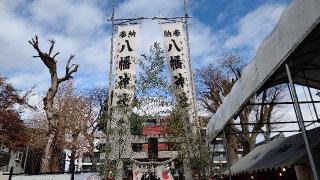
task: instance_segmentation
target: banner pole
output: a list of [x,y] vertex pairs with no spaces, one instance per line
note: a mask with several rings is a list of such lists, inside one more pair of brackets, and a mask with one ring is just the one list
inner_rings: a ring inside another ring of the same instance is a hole
[[114,0],[113,1],[112,8],[112,12],[111,21],[112,19],[111,36],[110,52],[109,67],[109,77],[108,98],[108,115],[110,115],[112,102],[112,95],[111,97],[113,87],[112,82],[112,78],[113,64],[113,60],[114,42],[113,43],[114,35],[114,23],[115,5]]
[[[197,118],[196,103],[195,92],[194,79],[194,75],[192,70],[191,61],[191,55],[190,44],[189,35],[189,31],[188,16],[189,18],[188,12],[187,5],[188,7],[187,0],[184,0],[184,4],[185,18],[185,22],[186,38],[187,42],[188,56],[188,62],[190,74],[190,82],[192,94],[192,106],[194,113],[195,121]],[[197,121],[197,125],[200,129],[200,125],[198,119]]]
[[[111,118],[112,98],[113,85],[112,84],[113,63],[113,59],[114,41],[113,43],[114,35],[114,20],[115,8],[115,4],[114,0],[112,2],[112,13],[111,17],[112,21],[111,32],[110,45],[110,49],[109,68],[109,74],[108,81],[109,79],[108,86],[108,93],[107,110],[107,114],[109,118],[110,116],[110,120],[107,118],[106,122],[103,122],[103,126],[106,132],[106,138],[107,146],[110,146],[110,132],[109,132],[111,128]],[[105,157],[106,163],[110,164],[109,160],[110,154],[108,154],[105,152],[106,153]]]
[[195,91],[193,79],[193,74],[191,64],[191,53],[189,39],[189,30],[188,17],[187,0],[184,0],[184,4],[185,18],[185,24],[186,36],[188,52],[188,60],[190,75],[191,84],[192,88],[192,96],[194,97],[192,97],[195,104]]

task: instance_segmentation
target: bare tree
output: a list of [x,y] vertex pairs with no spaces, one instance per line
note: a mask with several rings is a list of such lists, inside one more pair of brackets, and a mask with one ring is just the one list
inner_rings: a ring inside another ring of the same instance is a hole
[[[255,146],[258,133],[250,133],[250,131],[265,133],[269,133],[270,138],[270,129],[274,128],[269,124],[264,131],[263,127],[266,122],[270,122],[274,120],[274,110],[276,105],[272,102],[280,101],[284,97],[282,93],[283,86],[279,86],[271,88],[252,98],[249,103],[258,102],[263,102],[269,105],[256,106],[248,105],[243,108],[240,113],[238,119],[233,119],[230,123],[237,121],[242,123],[257,122],[252,128],[247,124],[239,126],[231,125],[226,127],[228,147],[229,149],[229,159],[232,165],[238,160],[237,149],[237,141],[242,144],[244,151],[243,150],[244,155],[251,151]],[[241,73],[245,65],[245,63],[236,55],[228,53],[223,55],[223,57],[217,61],[217,64],[210,64],[197,70],[199,99],[205,109],[214,114],[221,105],[224,99],[230,92],[236,81],[241,77]],[[231,135],[230,132],[237,132],[239,135]]]
[[60,84],[65,81],[73,78],[73,74],[78,70],[79,64],[71,64],[70,66],[71,60],[75,57],[72,54],[67,61],[65,69],[65,73],[64,77],[59,78],[57,72],[57,62],[55,58],[60,53],[58,52],[52,55],[53,49],[55,44],[55,40],[49,40],[51,44],[50,48],[48,53],[44,52],[40,50],[39,45],[38,36],[36,36],[29,41],[29,42],[37,52],[39,54],[33,57],[41,59],[48,69],[50,74],[51,80],[51,84],[47,92],[45,97],[43,99],[44,109],[46,114],[46,118],[48,123],[47,136],[48,137],[41,165],[41,169],[43,172],[54,171],[59,171],[59,160],[61,149],[59,146],[55,146],[59,140],[58,138],[59,134],[59,124],[57,111],[54,106],[54,102],[57,91]]

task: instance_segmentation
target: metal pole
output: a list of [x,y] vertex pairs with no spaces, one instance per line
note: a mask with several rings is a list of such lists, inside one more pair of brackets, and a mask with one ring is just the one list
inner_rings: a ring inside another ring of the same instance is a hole
[[[246,105],[260,105],[258,106],[265,105],[278,105],[278,104],[282,105],[295,104],[292,102],[275,102],[271,103],[265,102],[267,103],[249,103]],[[320,101],[299,101],[299,104],[303,104],[316,103],[320,103]]]
[[75,163],[73,163],[73,166],[71,170],[71,178],[69,179],[74,180],[75,174]]
[[289,90],[291,93],[291,97],[294,102],[294,105],[297,119],[299,123],[300,127],[303,137],[306,148],[309,161],[313,175],[314,180],[319,180],[318,176],[317,171],[313,157],[308,139],[307,137],[306,130],[303,120],[303,118],[299,103],[298,102],[298,95],[297,97],[295,86],[294,86],[290,70],[288,64],[285,64],[285,66],[289,82]]
[[[122,18],[114,19],[115,22],[120,21],[129,21],[144,20],[169,20],[174,19],[189,18],[193,18],[189,16],[185,17],[187,16],[177,16],[175,17],[146,17],[130,18]],[[107,21],[112,21],[112,19],[107,19]]]
[[29,146],[28,144],[27,147],[27,148],[25,157],[23,170],[25,174],[25,170],[28,156]]
[[224,146],[226,154],[227,166],[228,168],[229,180],[232,180],[231,171],[230,163],[229,158],[228,146],[226,133],[224,129],[223,131],[223,134]]
[[10,169],[9,180],[12,180],[13,172],[14,167],[10,167]]
[[[188,57],[188,62],[190,74],[192,96],[193,106],[194,111],[195,115],[196,119],[197,118],[196,109],[196,105],[195,91],[194,80],[192,68],[191,63],[191,55],[190,44],[189,35],[189,31],[188,16],[189,18],[187,6],[188,6],[187,0],[184,0],[184,4],[185,18],[185,23],[186,37],[187,41]],[[198,125],[200,128],[200,125],[198,121]]]

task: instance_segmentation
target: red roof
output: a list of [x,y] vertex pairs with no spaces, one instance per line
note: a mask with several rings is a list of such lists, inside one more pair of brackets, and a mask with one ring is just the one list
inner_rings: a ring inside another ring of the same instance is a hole
[[166,131],[166,126],[162,125],[156,125],[154,126],[144,126],[143,129],[143,134],[144,136],[157,135],[163,135],[167,134]]

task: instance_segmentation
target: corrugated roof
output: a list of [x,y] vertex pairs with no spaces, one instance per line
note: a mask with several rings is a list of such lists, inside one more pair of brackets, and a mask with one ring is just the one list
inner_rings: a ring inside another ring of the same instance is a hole
[[[234,174],[253,172],[261,170],[265,170],[276,169],[280,167],[287,167],[291,166],[295,164],[307,162],[306,151],[304,141],[301,133],[294,135],[287,138],[280,138],[270,142],[271,143],[264,144],[257,147],[248,154],[242,158],[231,167],[231,173]],[[307,133],[311,148],[319,148],[320,144],[320,128],[316,128],[311,130],[307,131]],[[319,158],[317,162],[319,163]]]

